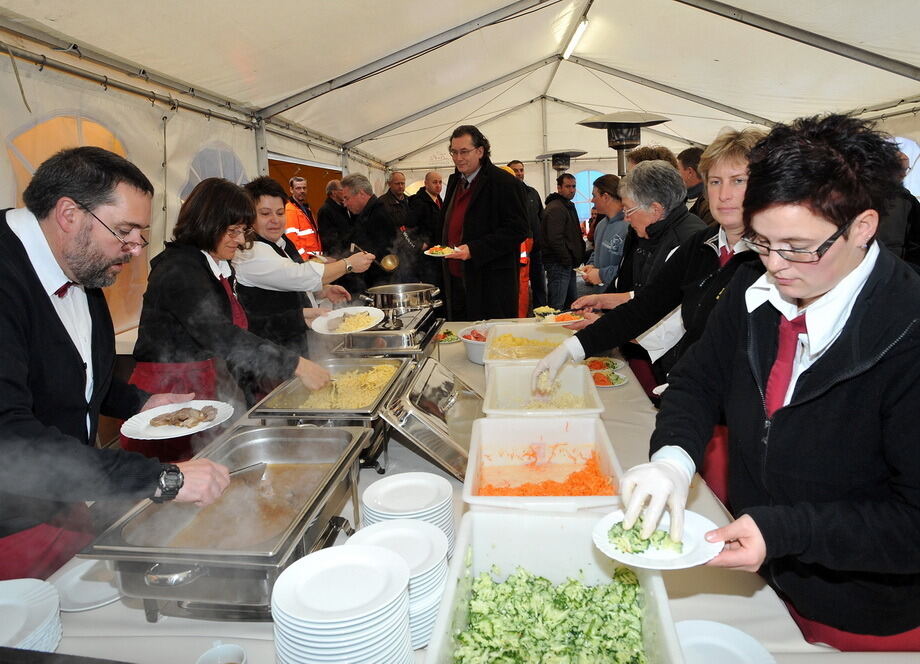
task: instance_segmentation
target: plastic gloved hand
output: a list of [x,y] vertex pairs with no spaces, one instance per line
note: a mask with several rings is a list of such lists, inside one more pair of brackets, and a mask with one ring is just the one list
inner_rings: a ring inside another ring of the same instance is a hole
[[643,527],[639,536],[647,540],[657,527],[666,506],[670,514],[670,523],[669,534],[672,541],[679,542],[682,538],[685,505],[688,497],[690,480],[686,469],[669,460],[658,460],[636,466],[627,471],[621,480],[621,497],[626,507],[623,528],[631,528],[637,520],[644,507]]
[[[546,386],[552,386],[560,369],[568,360],[573,359],[568,349],[564,344],[561,344],[538,362],[532,375],[531,390],[535,393],[544,393],[547,391]],[[545,378],[540,379],[540,374],[546,372]]]

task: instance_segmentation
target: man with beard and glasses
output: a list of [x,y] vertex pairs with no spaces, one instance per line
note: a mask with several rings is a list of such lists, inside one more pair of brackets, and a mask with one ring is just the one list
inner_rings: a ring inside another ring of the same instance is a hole
[[227,469],[204,459],[172,465],[116,449],[98,449],[94,446],[100,414],[125,419],[142,410],[192,399],[194,394],[149,394],[114,378],[114,330],[101,287],[112,285],[123,267],[148,244],[141,233],[149,228],[153,187],[137,167],[116,154],[92,146],[61,151],[39,166],[23,195],[26,208],[0,211],[0,458],[0,580],[27,577],[46,578],[94,538],[85,501],[149,498],[206,504],[213,502],[230,482]]

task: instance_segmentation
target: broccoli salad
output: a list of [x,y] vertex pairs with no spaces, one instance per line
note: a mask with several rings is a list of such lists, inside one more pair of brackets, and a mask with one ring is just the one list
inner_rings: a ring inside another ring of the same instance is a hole
[[[643,650],[642,629],[641,589],[634,573],[626,568],[617,568],[610,584],[590,586],[570,578],[559,585],[519,568],[503,582],[496,582],[489,573],[483,572],[473,582],[468,627],[455,636],[454,662],[458,664],[645,664],[647,660]],[[498,576],[498,569],[492,568],[492,573]]]
[[630,529],[625,529],[622,522],[615,523],[609,531],[608,536],[610,541],[616,548],[625,553],[642,553],[650,548],[681,553],[683,548],[682,542],[673,542],[665,530],[655,530],[649,539],[641,539],[640,534],[643,523],[641,516]]

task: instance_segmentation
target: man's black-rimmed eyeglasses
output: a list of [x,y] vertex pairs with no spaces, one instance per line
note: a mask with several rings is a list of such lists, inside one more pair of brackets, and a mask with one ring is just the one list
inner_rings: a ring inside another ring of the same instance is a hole
[[[126,233],[122,233],[110,227],[104,222],[91,210],[85,205],[74,199],[75,203],[91,215],[122,243],[123,246],[130,250],[147,247],[150,243],[140,233],[139,229],[134,228]],[[136,230],[141,240],[140,242],[131,241],[124,239]]]

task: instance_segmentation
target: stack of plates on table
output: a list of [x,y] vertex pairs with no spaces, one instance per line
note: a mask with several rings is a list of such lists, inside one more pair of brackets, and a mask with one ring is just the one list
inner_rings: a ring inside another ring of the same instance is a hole
[[332,547],[315,552],[293,563],[279,576],[273,587],[271,603],[277,663],[298,664],[302,662],[348,662],[352,664],[370,664],[379,662],[410,664],[413,656],[409,628],[409,568],[403,558],[388,549],[367,545]]
[[395,519],[411,519],[423,521],[439,527],[448,538],[448,557],[452,554],[454,542],[453,490],[449,481],[442,477],[434,474],[421,472],[408,472],[393,475],[379,480],[367,487],[362,495],[363,523],[367,525]]
[[62,631],[59,608],[60,604],[59,594],[55,587],[49,583],[35,579],[15,579],[0,582],[0,646],[54,653],[61,639]]
[[434,624],[448,573],[447,553],[448,543],[445,533],[436,526],[417,520],[398,519],[381,522],[361,529],[347,541],[346,545],[373,545],[389,549],[401,556],[409,566],[409,620],[412,649],[427,647]]

